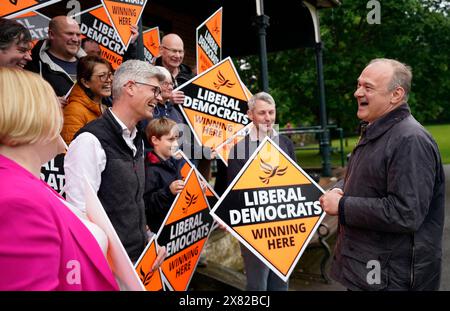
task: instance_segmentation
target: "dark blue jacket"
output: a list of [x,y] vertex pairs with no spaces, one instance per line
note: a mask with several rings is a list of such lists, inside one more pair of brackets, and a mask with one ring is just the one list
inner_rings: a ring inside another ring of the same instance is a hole
[[173,181],[182,179],[180,173],[181,168],[184,161],[183,159],[177,160],[173,158],[166,160],[162,159],[152,151],[149,151],[145,160],[145,170],[146,176],[144,198],[147,223],[152,232],[157,233],[167,214],[176,196],[170,191],[169,186]]

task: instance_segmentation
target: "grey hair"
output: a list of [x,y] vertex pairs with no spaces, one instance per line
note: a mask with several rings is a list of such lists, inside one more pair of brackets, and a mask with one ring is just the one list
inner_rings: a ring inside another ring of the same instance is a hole
[[388,91],[392,91],[399,86],[403,88],[405,92],[404,98],[404,102],[407,102],[411,88],[411,83],[413,75],[412,76],[412,71],[411,67],[405,64],[393,59],[381,58],[377,58],[370,61],[369,65],[374,64],[372,63],[382,62],[390,64],[393,69],[393,74],[391,80],[388,85]]
[[161,66],[155,66],[155,68],[156,68],[165,76],[165,80],[166,79],[172,80],[172,75],[170,73],[165,67]]
[[269,104],[275,106],[275,102],[272,96],[269,94],[265,92],[261,92],[254,94],[248,101],[248,106],[249,110],[253,110],[254,107],[257,100],[261,100],[264,101]]
[[122,92],[123,86],[129,81],[145,82],[152,78],[156,78],[160,82],[164,81],[165,78],[161,71],[154,66],[147,62],[139,60],[129,60],[121,64],[114,76],[112,87],[113,98],[119,98]]

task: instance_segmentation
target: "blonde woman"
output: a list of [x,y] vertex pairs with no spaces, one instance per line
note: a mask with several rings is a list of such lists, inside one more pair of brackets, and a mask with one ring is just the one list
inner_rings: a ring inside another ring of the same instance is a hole
[[[0,277],[0,290],[117,290],[118,287],[98,241],[105,241],[106,236],[98,227],[79,218],[65,205],[64,200],[45,183],[39,179],[41,166],[62,151],[60,132],[63,124],[61,108],[52,87],[37,74],[21,70],[0,67]],[[108,247],[103,243],[103,252]]]

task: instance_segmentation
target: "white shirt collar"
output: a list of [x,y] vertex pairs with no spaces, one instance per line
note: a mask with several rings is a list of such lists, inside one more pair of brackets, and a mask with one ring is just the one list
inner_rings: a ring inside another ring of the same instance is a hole
[[123,135],[131,139],[133,141],[136,136],[137,132],[137,128],[135,126],[131,132],[130,131],[127,127],[113,112],[111,108],[108,108],[115,119],[119,124],[121,126]]

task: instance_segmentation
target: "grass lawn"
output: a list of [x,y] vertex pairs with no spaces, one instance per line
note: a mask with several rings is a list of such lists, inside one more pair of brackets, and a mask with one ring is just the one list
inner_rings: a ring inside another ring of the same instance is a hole
[[[438,145],[441,153],[442,160],[444,164],[450,164],[450,124],[446,124],[444,125],[435,125],[425,126],[428,131],[432,134]],[[321,168],[321,157],[318,150],[296,150],[297,158],[299,165],[304,168]],[[332,168],[341,166],[341,156],[338,150],[340,148],[340,144],[339,140],[332,140],[332,147],[337,149],[331,153]],[[347,138],[344,138],[344,156],[350,153],[356,144],[358,137],[351,137]],[[315,145],[308,145],[305,147],[319,147],[316,143]]]
[[442,159],[443,164],[450,164],[450,124],[446,124],[442,125],[433,125],[425,126],[434,138],[437,143],[439,147]]

